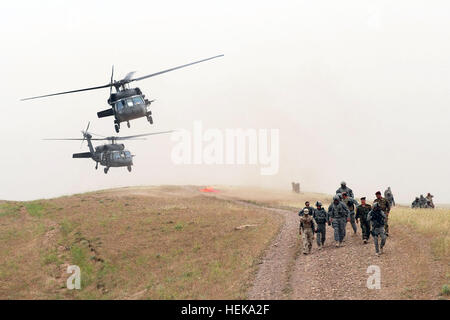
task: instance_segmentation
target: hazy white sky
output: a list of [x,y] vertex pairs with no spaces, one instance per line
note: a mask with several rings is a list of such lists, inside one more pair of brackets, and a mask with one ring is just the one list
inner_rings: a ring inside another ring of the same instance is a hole
[[[2,147],[0,199],[26,200],[118,186],[161,184],[245,184],[290,188],[290,181],[300,181],[304,190],[332,193],[344,179],[358,196],[367,195],[371,198],[376,190],[391,187],[399,202],[411,202],[419,193],[433,192],[436,202],[450,202],[448,188],[450,155],[448,150],[450,103],[450,2],[444,1],[157,1],[1,1],[0,6],[0,24],[1,116],[0,138]],[[111,65],[115,64],[116,80],[135,69],[141,75],[222,53],[223,58],[142,81],[137,84],[148,97],[157,100],[153,105],[155,125],[151,126],[143,119],[133,121],[131,130],[124,126],[120,133],[124,135],[179,128],[191,129],[194,120],[201,120],[206,128],[280,128],[280,172],[273,176],[261,176],[257,166],[175,166],[169,155],[174,144],[169,135],[151,137],[146,141],[129,141],[126,145],[136,156],[132,174],[125,169],[112,169],[106,176],[102,170],[94,171],[94,161],[70,158],[73,152],[82,152],[79,142],[54,142],[40,140],[49,137],[78,137],[89,120],[93,132],[106,135],[114,134],[112,118],[97,119],[96,112],[107,108],[108,89],[23,102],[19,98],[109,83]]]

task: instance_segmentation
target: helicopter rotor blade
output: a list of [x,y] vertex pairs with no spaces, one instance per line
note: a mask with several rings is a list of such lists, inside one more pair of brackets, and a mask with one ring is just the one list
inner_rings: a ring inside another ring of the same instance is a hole
[[169,133],[174,132],[174,130],[170,130],[170,131],[157,132],[144,134],[135,135],[119,137],[109,137],[107,138],[112,138],[115,140],[139,140],[135,138],[153,135]]
[[[85,139],[82,138],[46,138],[41,140],[56,140],[61,141],[66,140],[81,141]],[[109,139],[101,138],[91,138],[91,140],[107,140]]]
[[210,60],[220,57],[221,57],[225,56],[222,54],[220,55],[219,55],[201,60],[190,63],[172,68],[168,69],[155,73],[147,75],[133,79],[128,80],[129,82],[142,80],[148,78],[155,76],[172,71],[179,69],[196,64]]
[[126,82],[130,81],[132,77],[136,72],[137,71],[133,71],[128,73],[127,74],[124,78],[123,81]]
[[114,65],[112,65],[112,70],[110,82],[110,96],[112,92],[113,82],[114,69]]
[[85,91],[93,90],[110,87],[112,86],[112,84],[109,84],[105,85],[94,87],[87,88],[74,90],[56,93],[38,96],[26,98],[21,99],[21,101],[29,100],[46,97],[60,95],[64,94],[80,92]]

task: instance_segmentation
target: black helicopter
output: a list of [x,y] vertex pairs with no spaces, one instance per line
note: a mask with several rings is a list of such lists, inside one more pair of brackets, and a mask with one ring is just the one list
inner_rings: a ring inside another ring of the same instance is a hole
[[[168,131],[151,133],[128,136],[122,137],[114,136],[99,138],[93,138],[92,134],[99,136],[101,136],[96,134],[88,132],[89,126],[89,122],[86,130],[82,132],[84,138],[73,138],[51,139],[43,139],[46,140],[82,140],[82,144],[86,140],[89,148],[89,152],[78,153],[74,153],[72,157],[75,158],[90,158],[96,162],[95,169],[98,169],[98,164],[105,166],[104,173],[107,174],[110,167],[126,167],[131,173],[134,155],[131,154],[130,151],[126,150],[124,144],[117,144],[116,140],[145,140],[145,138],[140,138],[146,136],[160,134],[174,132],[172,131]],[[112,143],[96,146],[94,150],[91,140],[107,140]]]
[[[154,100],[145,99],[145,96],[139,88],[130,88],[130,84],[131,82],[145,79],[168,72],[213,59],[224,56],[223,54],[183,65],[140,77],[136,78],[132,78],[135,72],[130,72],[121,80],[117,81],[113,80],[114,72],[114,67],[113,65],[110,83],[105,85],[81,89],[50,94],[21,99],[21,101],[58,95],[105,88],[110,88],[110,96],[107,101],[111,108],[101,111],[97,113],[98,118],[114,116],[115,129],[118,134],[121,122],[127,122],[127,126],[130,127],[129,121],[137,118],[146,117],[150,124],[153,124],[152,112],[150,110],[150,105]],[[115,93],[111,92],[113,87],[115,88]]]

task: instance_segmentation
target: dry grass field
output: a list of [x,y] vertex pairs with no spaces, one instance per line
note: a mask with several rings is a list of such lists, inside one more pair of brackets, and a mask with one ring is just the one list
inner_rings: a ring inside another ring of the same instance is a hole
[[[161,186],[157,187],[135,187],[105,190],[51,199],[22,202],[0,201],[0,299],[246,299],[251,291],[254,297],[264,298],[270,279],[277,279],[272,267],[259,268],[266,253],[270,251],[284,274],[281,278],[286,284],[275,283],[281,291],[269,297],[276,299],[362,299],[449,299],[450,268],[449,245],[450,209],[411,209],[399,206],[393,209],[390,216],[391,235],[387,244],[387,253],[378,259],[373,255],[373,243],[363,246],[359,235],[348,238],[347,247],[336,250],[332,244],[332,229],[329,228],[326,249],[306,257],[297,253],[300,247],[296,212],[308,200],[313,204],[319,200],[327,207],[332,196],[316,193],[295,194],[289,191],[246,187],[217,186],[219,193],[203,193],[198,186]],[[367,263],[379,264],[383,270],[383,290],[375,294],[364,287]],[[314,276],[315,272],[325,268],[354,274],[329,290],[333,280]],[[69,265],[78,265],[81,270],[82,290],[68,290],[65,283],[69,275],[66,271]],[[304,285],[303,270],[311,270],[315,289]]]

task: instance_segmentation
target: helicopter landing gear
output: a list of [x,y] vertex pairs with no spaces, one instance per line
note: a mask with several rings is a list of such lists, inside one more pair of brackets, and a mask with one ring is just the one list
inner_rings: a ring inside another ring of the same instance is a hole
[[127,123],[127,127],[130,128],[130,124],[128,120]]
[[104,169],[104,173],[107,174],[109,169],[109,167],[105,167]]
[[128,171],[131,172],[132,171],[132,167],[131,166],[127,166]]
[[153,124],[153,120],[151,115],[149,115],[148,114],[147,119],[150,124]]
[[115,125],[115,129],[116,133],[119,133],[120,129],[120,123],[116,120],[114,121]]
[[96,162],[95,170],[96,169],[97,171],[98,167],[98,162]]

